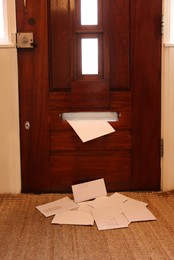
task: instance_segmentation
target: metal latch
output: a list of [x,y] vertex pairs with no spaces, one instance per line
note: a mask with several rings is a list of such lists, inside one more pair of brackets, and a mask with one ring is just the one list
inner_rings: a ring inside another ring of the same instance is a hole
[[17,39],[16,37],[17,45],[16,43],[17,47],[18,48],[34,48],[34,46],[33,33],[31,32],[21,32],[17,33]]

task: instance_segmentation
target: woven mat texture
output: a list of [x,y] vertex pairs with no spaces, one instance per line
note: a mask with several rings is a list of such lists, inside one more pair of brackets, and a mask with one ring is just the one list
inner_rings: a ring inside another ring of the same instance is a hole
[[145,259],[160,260],[165,259],[167,260],[174,259],[174,191],[169,192],[123,192],[122,194],[141,201],[147,202],[149,210],[155,215],[158,221],[139,222],[130,224],[129,228],[121,229],[99,231],[96,226],[52,225],[51,221],[53,217],[45,218],[35,207],[35,206],[50,202],[61,198],[67,195],[73,199],[72,194],[43,194],[39,195],[31,194],[0,194],[0,259],[3,260],[118,260],[126,259],[133,260],[147,260]]

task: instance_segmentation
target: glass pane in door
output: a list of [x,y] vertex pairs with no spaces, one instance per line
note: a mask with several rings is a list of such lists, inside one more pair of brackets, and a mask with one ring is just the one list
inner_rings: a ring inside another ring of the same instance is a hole
[[4,13],[3,0],[0,0],[0,40],[4,39],[5,35],[4,28]]
[[98,0],[81,0],[81,25],[97,25],[98,23]]
[[98,39],[96,38],[83,38],[82,40],[81,38],[81,42],[82,58],[82,75],[94,75],[98,74]]

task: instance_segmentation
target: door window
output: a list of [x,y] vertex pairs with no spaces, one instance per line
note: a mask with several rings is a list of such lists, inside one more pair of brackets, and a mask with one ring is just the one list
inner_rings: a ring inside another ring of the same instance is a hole
[[103,67],[102,60],[103,60],[102,56],[103,38],[103,33],[101,25],[102,24],[101,1],[99,0],[77,0],[76,3],[76,32],[75,30],[76,35],[77,49],[76,47],[77,55],[77,79],[101,79],[103,75],[102,76]]
[[82,38],[81,41],[81,50],[82,68],[82,75],[88,74],[93,75],[98,74],[98,39],[96,38]]
[[98,1],[96,0],[81,0],[80,4],[81,6],[80,10],[81,12],[81,16],[80,14],[81,20],[81,25],[97,25],[98,23]]
[[7,17],[6,2],[4,0],[0,0],[0,43],[5,43],[7,40]]

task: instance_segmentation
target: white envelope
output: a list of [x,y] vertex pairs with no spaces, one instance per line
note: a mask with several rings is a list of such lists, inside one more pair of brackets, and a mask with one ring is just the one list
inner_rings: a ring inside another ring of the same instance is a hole
[[115,130],[107,121],[99,120],[67,120],[68,122],[82,141],[82,142],[86,142],[93,139],[109,134],[115,132]]
[[68,197],[67,196],[63,198],[58,200],[41,205],[35,207],[46,217],[48,217],[64,211],[76,208],[78,208],[78,205]]
[[72,184],[72,189],[75,202],[80,202],[90,200],[99,197],[107,195],[106,187],[105,186],[104,179],[100,179],[92,181],[91,181],[79,184],[73,185]]
[[104,208],[100,208],[92,209],[91,211],[97,226],[99,230],[104,230],[113,229],[124,228],[128,227],[129,223],[129,222],[122,213],[120,209],[119,208],[116,210],[112,208],[108,207],[102,207]]
[[89,201],[87,202],[90,207],[95,208],[108,207],[112,207],[113,203],[112,202],[109,198],[108,196],[105,196],[97,198],[92,201]]
[[117,204],[122,203],[129,199],[130,198],[117,192],[116,192],[109,197],[113,202],[115,202]]
[[76,210],[70,210],[72,211],[61,212],[63,213],[56,214],[51,223],[54,224],[63,224],[80,225],[93,225],[94,223],[94,219],[91,213],[87,213],[80,210],[74,211]]
[[91,214],[91,209],[92,209],[90,205],[88,205],[88,202],[82,202],[78,203],[79,206],[77,210],[80,211],[81,211]]
[[87,204],[94,208],[107,207],[113,207],[111,208],[117,207],[122,203],[129,199],[130,198],[118,193],[114,193],[114,194],[108,197],[109,196],[105,196],[97,198],[95,200],[87,202],[89,203]]
[[120,205],[121,209],[126,217],[130,222],[145,221],[156,220],[155,216],[149,211],[145,205],[145,203],[130,199]]
[[122,203],[123,203],[129,200],[129,203],[133,203],[135,206],[135,204],[140,205],[147,206],[148,204],[144,202],[137,200],[131,198],[121,194],[117,192],[116,192],[109,197],[113,202],[117,204]]

